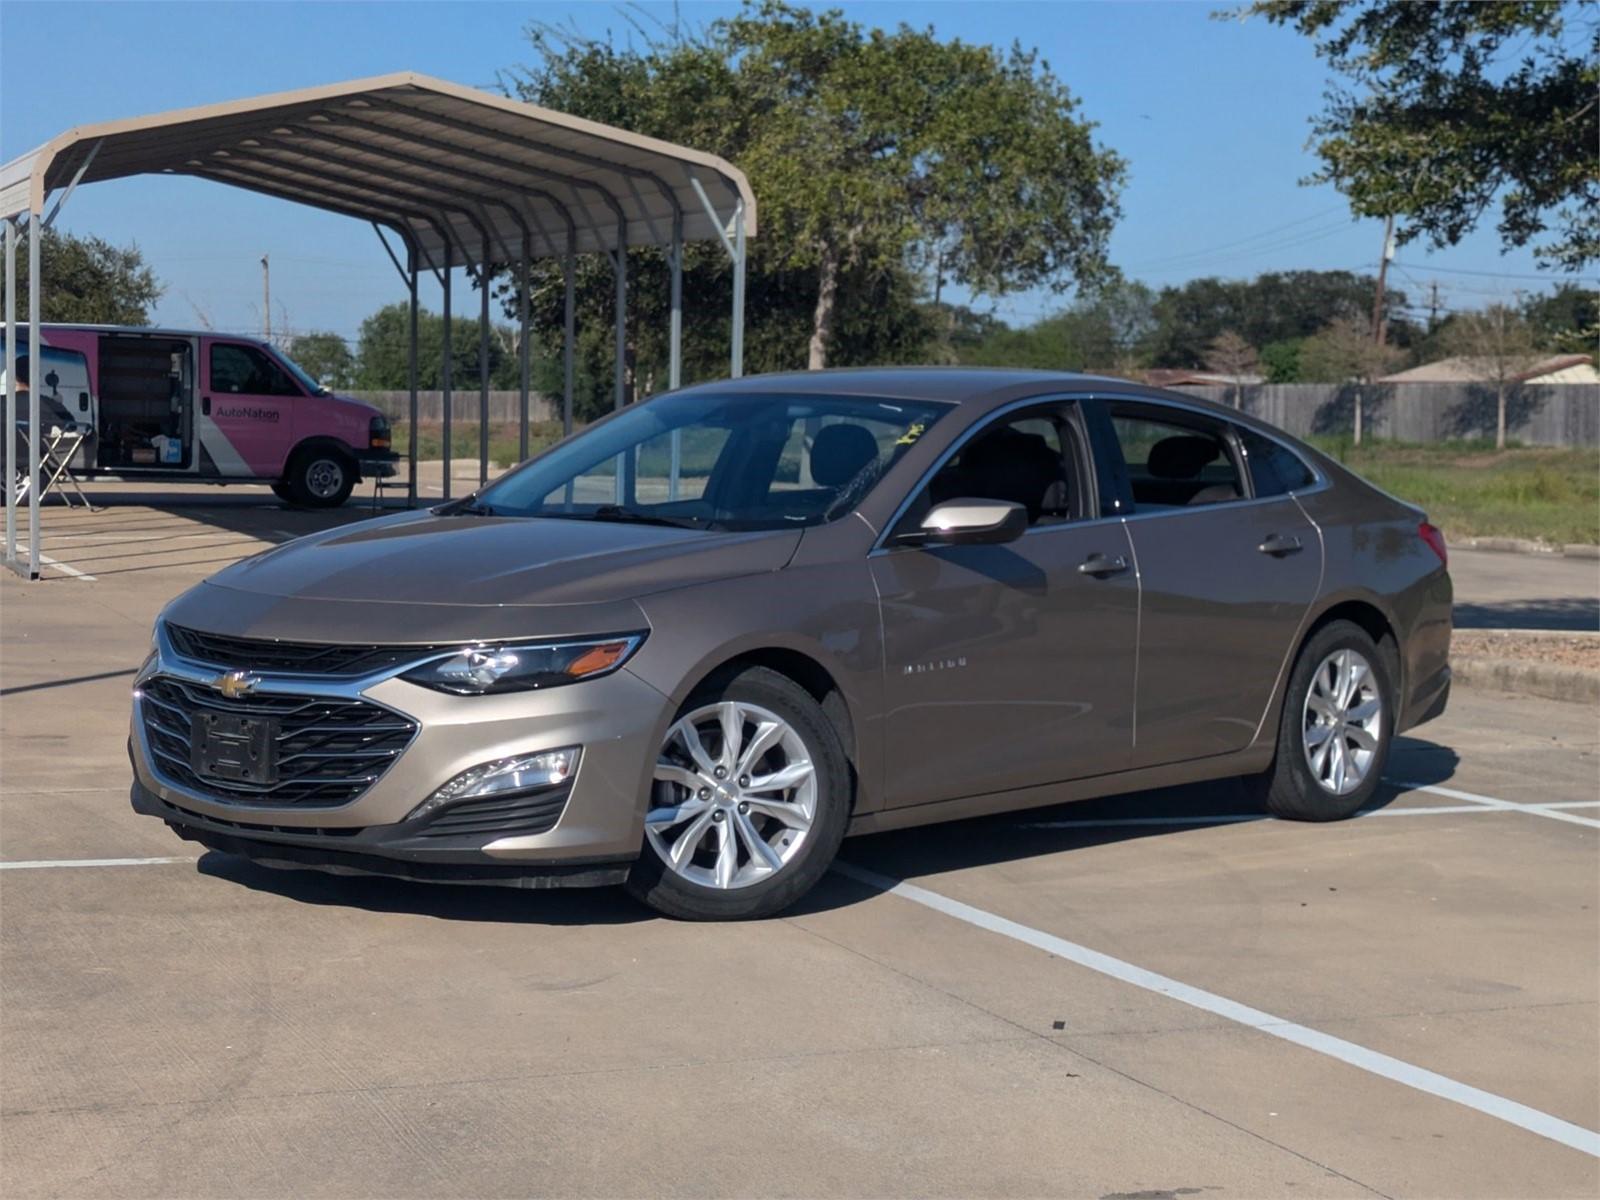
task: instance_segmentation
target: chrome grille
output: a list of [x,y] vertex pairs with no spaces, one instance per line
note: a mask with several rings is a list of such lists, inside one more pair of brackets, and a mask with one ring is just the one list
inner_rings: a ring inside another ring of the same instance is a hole
[[459,649],[460,644],[428,645],[323,644],[228,636],[204,632],[167,622],[164,628],[174,651],[182,658],[227,669],[246,669],[265,673],[322,676],[356,677],[388,668],[404,665],[438,653]]
[[[363,700],[259,692],[240,700],[228,700],[208,687],[160,675],[140,686],[139,699],[144,731],[157,771],[175,785],[219,801],[264,806],[331,807],[347,804],[365,792],[406,748],[418,727],[400,714]],[[268,718],[277,723],[276,746],[277,780],[261,785],[202,777],[193,766],[191,729],[195,716],[203,711],[230,716]]]

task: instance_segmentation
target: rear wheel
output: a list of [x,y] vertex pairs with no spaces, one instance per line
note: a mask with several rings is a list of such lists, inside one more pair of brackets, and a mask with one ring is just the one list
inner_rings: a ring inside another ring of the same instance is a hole
[[1392,684],[1387,656],[1363,629],[1349,621],[1334,621],[1316,632],[1301,651],[1291,675],[1284,703],[1274,765],[1249,781],[1269,812],[1290,819],[1321,821],[1348,818],[1368,803],[1380,784],[1392,741]]
[[272,491],[278,498],[286,503],[293,503],[293,495],[287,482],[283,481],[275,481],[270,486]]
[[696,691],[671,725],[658,754],[645,821],[645,845],[626,885],[633,895],[667,915],[692,920],[736,920],[769,916],[787,908],[816,884],[833,860],[843,836],[850,809],[850,775],[837,734],[818,703],[792,680],[766,668],[749,668]]
[[284,480],[290,502],[299,506],[313,508],[335,508],[345,503],[355,486],[356,474],[352,461],[335,450],[314,448],[297,453]]

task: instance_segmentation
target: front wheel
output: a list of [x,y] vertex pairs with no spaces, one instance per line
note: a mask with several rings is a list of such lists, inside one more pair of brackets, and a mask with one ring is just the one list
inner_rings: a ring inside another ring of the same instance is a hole
[[658,753],[645,819],[644,847],[626,885],[633,895],[665,915],[694,920],[757,919],[780,912],[808,892],[828,869],[843,837],[851,805],[850,773],[837,734],[816,700],[787,677],[765,668],[749,668],[698,689],[675,718]]
[[1283,708],[1275,760],[1267,771],[1249,781],[1269,812],[1280,817],[1312,821],[1336,820],[1352,816],[1370,801],[1380,783],[1393,738],[1392,687],[1387,657],[1365,631],[1349,621],[1333,621],[1316,632],[1302,649],[1291,674]]
[[335,508],[345,503],[354,488],[356,476],[352,463],[336,451],[315,449],[300,453],[291,465],[285,481],[291,502],[299,506],[311,508]]

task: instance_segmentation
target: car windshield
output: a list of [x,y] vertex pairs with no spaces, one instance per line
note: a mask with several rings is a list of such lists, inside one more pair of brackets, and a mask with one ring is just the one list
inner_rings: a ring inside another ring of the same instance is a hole
[[700,529],[762,530],[817,525],[849,512],[897,459],[950,407],[933,402],[831,395],[694,393],[675,393],[624,410],[501,478],[456,509],[463,513],[663,524]]
[[332,390],[311,377],[309,373],[286,354],[278,350],[277,356],[281,364],[293,374],[295,378],[308,393],[313,396],[330,395]]

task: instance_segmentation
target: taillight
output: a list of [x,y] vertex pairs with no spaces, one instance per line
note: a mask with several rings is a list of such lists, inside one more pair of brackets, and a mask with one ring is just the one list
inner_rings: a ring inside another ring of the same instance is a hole
[[1438,557],[1443,565],[1448,566],[1448,554],[1445,539],[1441,530],[1427,521],[1419,523],[1418,531],[1421,538]]

